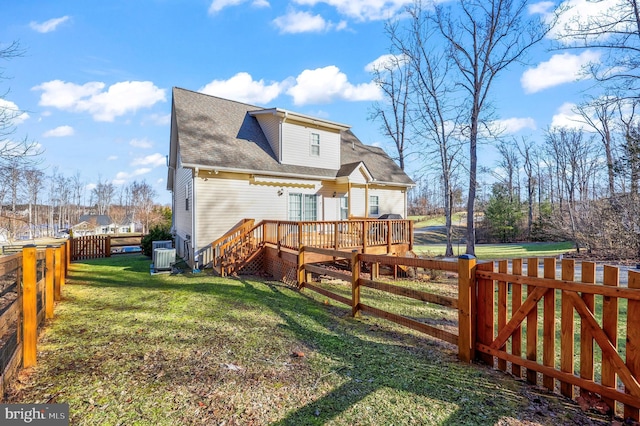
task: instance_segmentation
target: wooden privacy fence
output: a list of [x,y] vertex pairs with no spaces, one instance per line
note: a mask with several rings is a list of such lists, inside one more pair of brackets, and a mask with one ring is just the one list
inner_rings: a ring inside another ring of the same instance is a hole
[[54,317],[54,301],[61,300],[61,289],[64,285],[67,272],[67,243],[57,247],[51,246],[40,250],[33,246],[25,246],[21,252],[0,257],[0,400],[4,399],[4,389],[15,376],[21,367],[26,368],[36,365],[36,348],[38,332],[46,320]]
[[[583,397],[588,401],[600,399],[610,407],[612,415],[623,412],[625,418],[640,419],[640,272],[629,271],[627,288],[619,286],[619,269],[609,266],[603,266],[601,283],[596,284],[596,264],[582,261],[581,271],[576,271],[575,260],[563,260],[559,266],[555,258],[503,261],[483,263],[477,264],[473,256],[463,255],[455,262],[388,256],[370,255],[307,247],[300,249],[298,265],[298,285],[349,306],[354,316],[366,312],[457,345],[460,360],[468,362],[477,359],[517,377],[525,377],[531,384],[540,384],[569,398]],[[360,291],[363,287],[457,310],[457,334],[419,321],[371,306],[362,300]],[[377,265],[412,267],[458,272],[458,298],[446,297],[381,281],[376,278]],[[334,293],[312,282],[311,273],[333,277],[351,282],[351,297]],[[341,271],[318,264],[318,257],[348,260],[349,271]],[[362,276],[362,266],[370,264],[371,278]],[[580,282],[575,281],[576,272],[580,274]],[[560,279],[555,278],[559,270]]]
[[127,253],[122,249],[125,247],[140,247],[143,234],[123,234],[119,235],[91,235],[69,238],[70,246],[70,261],[92,259],[109,257],[113,254]]

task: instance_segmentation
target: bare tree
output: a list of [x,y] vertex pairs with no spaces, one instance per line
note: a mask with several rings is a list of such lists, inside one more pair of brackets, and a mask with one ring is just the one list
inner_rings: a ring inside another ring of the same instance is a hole
[[[374,103],[370,119],[382,121],[381,130],[383,134],[394,142],[398,154],[397,159],[401,169],[405,170],[405,160],[408,137],[409,103],[409,92],[411,73],[411,69],[408,65],[406,56],[395,49],[396,44],[392,42],[392,48],[390,53],[383,62],[373,68],[374,81],[382,90],[384,97],[383,101]],[[385,26],[386,31],[392,41],[397,40],[398,22],[389,21]]]
[[466,94],[468,102],[467,109],[468,116],[466,130],[469,143],[469,182],[467,204],[467,236],[466,253],[475,255],[475,229],[474,218],[477,182],[477,149],[481,126],[486,115],[493,84],[497,76],[514,63],[522,61],[527,51],[547,34],[549,26],[538,20],[528,17],[528,2],[524,0],[458,0],[456,10],[441,5],[436,6],[435,20],[446,43],[459,73],[455,80]]
[[590,101],[577,105],[574,109],[580,116],[583,122],[600,135],[605,153],[607,166],[608,186],[609,196],[613,196],[615,192],[615,172],[614,143],[612,133],[612,120],[616,110],[620,102],[617,98],[607,97],[592,99]]
[[104,215],[109,213],[109,207],[110,207],[115,195],[115,188],[112,182],[103,181],[99,176],[98,182],[91,192],[92,198],[92,204],[94,204],[96,208],[96,214],[100,215]]
[[[560,49],[595,49],[605,53],[599,60],[590,63],[585,71],[599,81],[611,86],[625,97],[638,98],[640,87],[640,5],[637,0],[619,0],[615,2],[607,2],[598,14],[584,14],[569,8],[561,12],[566,18],[565,23],[556,36],[561,43]],[[602,3],[602,0],[593,0],[593,3]]]
[[439,170],[442,187],[445,222],[446,245],[445,256],[453,256],[452,216],[453,212],[453,182],[460,159],[461,144],[459,131],[460,111],[454,104],[455,83],[448,77],[453,65],[451,56],[433,46],[432,42],[439,30],[432,17],[422,9],[422,3],[418,2],[407,9],[410,20],[406,38],[394,40],[408,61],[412,72],[411,86],[413,94],[412,124],[423,158],[437,158],[435,165]]
[[23,173],[26,185],[26,189],[28,204],[29,237],[31,239],[37,236],[40,236],[38,232],[34,233],[35,230],[39,228],[38,213],[38,197],[44,185],[44,172],[35,168],[26,168]]
[[[13,139],[16,129],[16,121],[25,113],[10,102],[0,103],[0,161],[10,161],[15,158],[26,158],[31,157],[35,158],[42,154],[42,149],[35,141],[29,140],[27,136],[20,140]],[[0,60],[9,60],[20,56],[25,53],[18,42],[15,41],[7,45],[0,44]],[[6,78],[2,67],[0,67],[0,81]],[[7,90],[0,94],[0,99],[5,99],[9,91]]]
[[142,221],[143,225],[143,234],[149,231],[152,213],[154,208],[154,204],[153,200],[156,195],[155,190],[144,180],[140,182],[134,181],[131,185],[132,203],[136,218]]

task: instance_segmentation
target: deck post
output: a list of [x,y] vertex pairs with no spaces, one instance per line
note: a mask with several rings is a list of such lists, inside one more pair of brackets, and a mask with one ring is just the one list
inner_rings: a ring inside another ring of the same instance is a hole
[[305,279],[305,259],[304,261],[305,253],[304,246],[299,248],[298,260],[297,279],[297,285],[300,290],[304,289]]
[[22,278],[23,282],[22,295],[22,323],[23,367],[28,368],[36,365],[37,324],[37,262],[36,258],[37,254],[35,245],[28,245],[23,248],[22,257]]
[[472,313],[475,308],[472,303],[476,291],[475,278],[476,257],[465,253],[458,258],[458,322],[459,320],[458,345],[459,359],[463,362],[470,363],[474,358],[475,343],[473,340],[475,326]]
[[356,317],[360,316],[359,309],[360,311],[360,282],[359,284],[360,267],[359,254],[357,250],[353,250],[351,257],[352,284],[352,316]]

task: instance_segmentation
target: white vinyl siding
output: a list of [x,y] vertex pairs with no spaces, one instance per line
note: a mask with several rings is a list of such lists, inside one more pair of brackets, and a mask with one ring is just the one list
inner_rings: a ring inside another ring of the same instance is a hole
[[175,229],[177,233],[183,236],[192,233],[192,218],[191,211],[186,211],[185,206],[185,200],[187,191],[191,192],[192,177],[192,173],[191,169],[183,169],[181,168],[176,171],[176,179],[175,192],[174,196],[176,201],[174,208],[177,210],[173,213],[175,217]]
[[276,157],[281,162],[280,143],[280,123],[281,119],[275,115],[269,115],[262,114],[255,116]]
[[[286,164],[313,167],[336,170],[340,168],[340,134],[337,132],[332,132],[293,123],[286,122],[282,124],[282,163]],[[321,145],[318,155],[312,155],[310,146],[311,134],[317,134]]]
[[374,215],[370,212],[370,216],[377,216],[388,213],[399,214],[405,218],[406,213],[405,208],[405,195],[400,188],[394,189],[383,189],[374,187],[369,189],[369,196],[378,196],[378,207],[379,213]]
[[[306,181],[315,187],[307,188],[295,188],[273,183],[266,184],[250,183],[250,175],[234,174],[220,172],[216,178],[198,179],[198,193],[196,199],[197,224],[198,230],[198,246],[203,247],[212,242],[236,225],[243,219],[255,219],[256,224],[263,220],[288,220],[288,193],[297,193],[316,194],[315,186],[320,187],[320,181]],[[286,179],[274,179],[286,182]],[[282,195],[277,194],[282,190]]]

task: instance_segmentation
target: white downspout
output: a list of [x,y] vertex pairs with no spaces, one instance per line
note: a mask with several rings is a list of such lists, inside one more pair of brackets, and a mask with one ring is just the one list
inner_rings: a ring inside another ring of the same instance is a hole
[[197,232],[196,197],[196,183],[199,172],[199,168],[195,168],[195,172],[192,178],[192,231],[191,235],[192,253],[193,264],[192,268],[194,272],[198,269],[198,265],[199,259],[197,255]]

